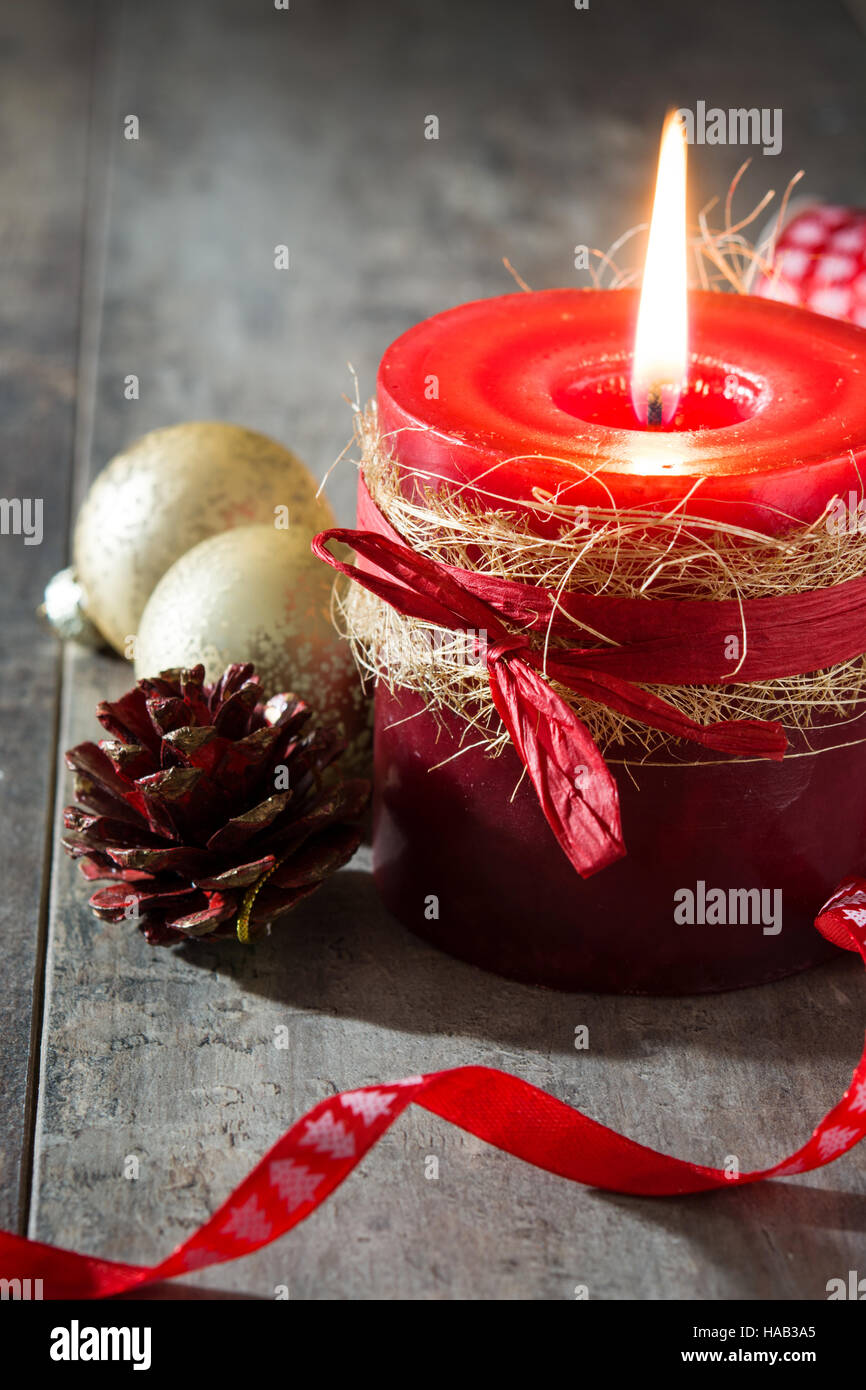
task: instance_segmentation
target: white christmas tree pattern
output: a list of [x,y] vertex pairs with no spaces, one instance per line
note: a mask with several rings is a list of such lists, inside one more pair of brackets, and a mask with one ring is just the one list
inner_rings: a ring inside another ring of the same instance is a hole
[[794,1157],[774,1170],[773,1177],[780,1177],[801,1174],[804,1170],[804,1165],[806,1161],[804,1157]]
[[851,1142],[861,1137],[863,1130],[841,1126],[832,1126],[821,1133],[818,1143],[818,1151],[821,1158],[826,1159],[845,1150]]
[[354,1136],[346,1130],[342,1120],[336,1120],[330,1111],[326,1111],[318,1118],[307,1122],[305,1135],[299,1141],[302,1146],[310,1146],[320,1153],[329,1153],[333,1159],[342,1159],[354,1156],[356,1149]]
[[369,1125],[379,1118],[389,1115],[391,1104],[397,1095],[395,1091],[386,1092],[375,1090],[361,1090],[341,1094],[340,1099],[342,1104],[351,1110],[358,1117],[362,1119],[365,1125]]
[[232,1209],[227,1219],[219,1228],[221,1233],[239,1241],[257,1243],[265,1240],[270,1236],[273,1224],[259,1205],[258,1198],[253,1194],[245,1203]]
[[191,1272],[207,1267],[220,1259],[220,1253],[205,1245],[196,1244],[181,1254],[179,1258],[182,1262],[184,1270]]
[[866,1078],[857,1082],[851,1094],[849,1101],[850,1109],[855,1112],[866,1112]]
[[270,1185],[274,1187],[290,1212],[306,1202],[314,1199],[316,1189],[325,1176],[325,1173],[316,1173],[307,1166],[292,1159],[276,1159],[269,1162],[268,1177]]

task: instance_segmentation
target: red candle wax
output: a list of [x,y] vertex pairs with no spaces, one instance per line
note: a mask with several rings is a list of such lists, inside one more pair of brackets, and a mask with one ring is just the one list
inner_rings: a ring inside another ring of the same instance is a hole
[[534,488],[557,494],[564,505],[667,508],[699,484],[689,503],[688,513],[774,534],[820,517],[831,497],[860,489],[866,446],[866,342],[863,330],[787,306],[744,296],[694,292],[690,296],[688,381],[672,429],[652,432],[637,428],[630,395],[631,348],[638,305],[637,291],[554,290],[506,296],[463,305],[422,322],[397,339],[383,356],[378,379],[379,415],[387,446],[401,464],[407,489],[445,482],[480,493],[489,504],[512,510],[530,507]]
[[[460,753],[461,720],[451,715],[437,725],[417,694],[378,686],[376,696],[374,832],[374,875],[385,905],[410,930],[465,961],[519,980],[567,990],[666,995],[711,992],[771,981],[829,959],[838,951],[814,930],[813,918],[844,875],[866,871],[862,828],[866,814],[866,759],[861,748],[845,747],[848,741],[866,737],[866,709],[836,737],[829,731],[798,739],[783,763],[712,760],[691,747],[683,755],[696,766],[673,765],[664,758],[634,766],[626,773],[615,765],[628,848],[627,857],[586,880],[579,877],[555,841],[513,747],[492,758],[477,746]],[[731,890],[762,890],[765,895],[748,921],[713,921],[705,906],[711,891],[723,889],[728,919]],[[696,897],[692,924],[676,921],[676,892],[686,889]],[[772,918],[780,892],[781,930]],[[802,757],[824,744],[831,751]]]
[[[477,748],[456,756],[465,727],[456,715],[437,723],[416,694],[377,692],[374,872],[385,902],[408,927],[467,960],[518,978],[564,988],[671,994],[728,988],[772,979],[826,958],[833,950],[813,931],[812,918],[842,874],[866,867],[860,844],[866,811],[866,706],[849,711],[847,721],[794,736],[784,763],[726,760],[680,744],[645,757],[637,745],[614,753],[636,765],[617,774],[628,856],[582,881],[555,842],[513,747],[492,758]],[[453,485],[502,510],[528,513],[531,528],[543,533],[551,523],[532,506],[534,488],[570,506],[668,509],[689,494],[688,514],[775,535],[818,519],[834,495],[861,494],[866,450],[866,331],[791,307],[735,295],[691,294],[688,380],[671,429],[638,429],[630,393],[630,363],[638,294],[628,291],[554,290],[477,302],[440,314],[405,333],[384,354],[378,381],[379,422],[407,494]],[[748,901],[752,921],[677,920],[675,908],[678,893],[721,893],[731,912]]]

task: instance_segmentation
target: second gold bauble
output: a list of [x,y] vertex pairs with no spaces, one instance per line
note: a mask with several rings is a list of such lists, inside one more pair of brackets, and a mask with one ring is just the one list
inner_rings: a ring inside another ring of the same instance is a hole
[[144,610],[135,643],[135,668],[138,679],[155,675],[164,669],[205,664],[207,681],[215,680],[229,663],[253,661],[267,695],[290,690],[313,706],[319,716],[334,716],[342,725],[353,753],[359,753],[367,737],[368,705],[347,643],[337,636],[330,619],[331,572],[310,551],[311,534],[307,528],[275,529],[272,524],[236,528],[201,542],[176,561],[158,583]]

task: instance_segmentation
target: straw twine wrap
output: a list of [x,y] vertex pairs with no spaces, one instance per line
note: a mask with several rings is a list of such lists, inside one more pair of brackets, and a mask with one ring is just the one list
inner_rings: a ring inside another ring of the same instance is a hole
[[[856,525],[843,530],[828,524],[830,511],[809,526],[794,525],[784,536],[772,537],[688,515],[688,500],[666,513],[561,507],[552,496],[536,493],[531,500],[535,516],[555,521],[561,529],[557,537],[534,535],[526,519],[495,507],[495,473],[484,480],[491,504],[463,496],[460,491],[421,485],[412,499],[400,487],[407,470],[398,468],[380,436],[375,406],[356,411],[356,434],[364,477],[373,501],[410,548],[438,562],[563,593],[572,592],[643,599],[743,600],[820,590],[866,574],[866,536]],[[402,615],[371,593],[339,581],[335,589],[335,618],[351,645],[360,670],[395,689],[404,688],[422,694],[432,715],[460,715],[473,744],[480,738],[495,753],[509,742],[492,702],[486,670],[465,635]],[[866,698],[866,653],[825,669],[768,681],[646,687],[698,723],[747,719],[778,720],[808,743],[808,730],[839,728],[833,746],[864,741],[859,728],[845,729],[863,715]],[[663,747],[683,763],[691,760],[684,743],[551,683],[578,715],[608,761],[634,761]],[[745,615],[738,630],[731,632],[732,677],[749,647]],[[603,634],[577,626],[572,641],[586,647],[609,645]],[[538,649],[552,651],[564,641],[544,632],[531,640]]]

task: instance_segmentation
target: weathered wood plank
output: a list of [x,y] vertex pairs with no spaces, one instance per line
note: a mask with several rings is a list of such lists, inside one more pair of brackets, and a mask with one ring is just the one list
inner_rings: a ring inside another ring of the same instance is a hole
[[[112,189],[90,470],[141,429],[183,418],[225,415],[286,438],[322,473],[343,444],[348,420],[337,399],[351,358],[369,390],[380,351],[408,323],[451,302],[511,288],[498,259],[507,254],[532,284],[571,283],[574,243],[604,244],[642,213],[654,160],[657,119],[668,101],[783,106],[784,154],[761,163],[754,180],[779,186],[803,162],[824,196],[864,199],[862,44],[841,7],[784,3],[727,5],[724,15],[670,3],[654,28],[637,2],[576,12],[563,5],[410,4],[368,12],[348,4],[259,11],[224,1],[129,8],[123,31],[112,125]],[[767,1163],[801,1139],[845,1085],[862,1040],[862,984],[851,961],[758,991],[705,1000],[653,1001],[549,994],[500,981],[437,954],[384,917],[363,854],[267,941],[246,952],[228,948],[154,952],[133,933],[93,923],[70,865],[55,856],[45,1042],[32,1235],[126,1259],[154,1261],[203,1219],[290,1121],[330,1091],[472,1060],[514,1070],[643,1141],[707,1162]],[[826,1282],[861,1259],[866,1190],[862,1156],[771,1189],[660,1203],[604,1197],[536,1172],[420,1113],[407,1114],[328,1205],[278,1246],[189,1281],[187,1286],[271,1296],[277,1284],[304,1298],[569,1298],[580,1282],[597,1298],[823,1297]],[[128,675],[117,663],[68,652],[62,744],[90,735],[95,699],[121,689]],[[741,154],[725,149],[694,169],[699,190],[724,188]],[[352,474],[346,469],[333,488],[342,517],[351,517]],[[273,270],[273,247],[285,241],[293,252],[290,272]],[[121,118],[140,114],[141,141],[122,141]],[[141,399],[125,402],[121,382],[132,371],[141,378]],[[440,114],[440,142],[423,142],[424,115]],[[589,1025],[590,1051],[573,1050],[575,1025]],[[425,1180],[424,1158],[440,1157],[439,1181]],[[123,1179],[126,1156],[140,1158],[139,1179]],[[289,1049],[273,1046],[280,1024],[289,1027]]]
[[[94,37],[91,5],[70,6],[39,0],[25,7],[6,7],[0,15],[3,80],[0,86],[0,141],[4,154],[0,190],[0,430],[2,434],[2,497],[16,506],[26,503],[34,510],[4,514],[0,548],[0,871],[0,940],[3,958],[3,1008],[0,1017],[0,1226],[13,1227],[20,1221],[28,1177],[32,1045],[38,1037],[45,916],[43,892],[47,832],[50,836],[60,665],[57,644],[49,634],[35,629],[34,613],[46,581],[65,561],[69,482],[72,460],[90,70]],[[29,540],[13,531],[20,520],[29,531]]]

